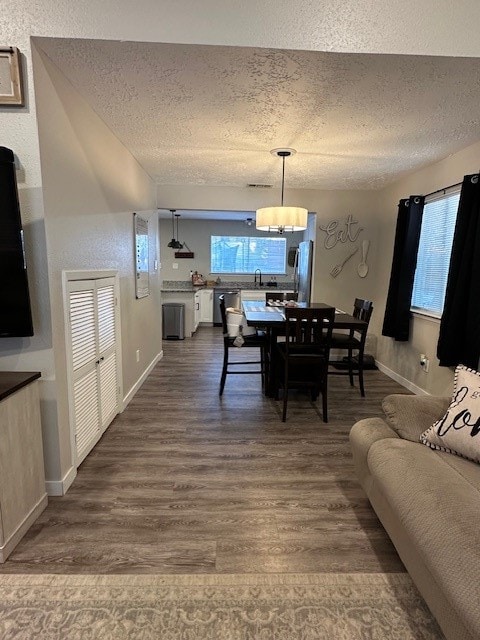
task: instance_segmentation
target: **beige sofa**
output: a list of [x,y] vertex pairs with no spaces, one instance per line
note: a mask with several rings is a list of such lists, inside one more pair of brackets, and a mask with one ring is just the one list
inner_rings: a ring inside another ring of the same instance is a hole
[[443,415],[450,399],[392,394],[383,400],[385,419],[371,418],[356,423],[351,430],[350,438],[356,470],[360,481],[372,505],[394,544],[404,564],[445,634],[449,640],[480,640],[480,465],[451,454],[435,451],[418,442],[420,434]]

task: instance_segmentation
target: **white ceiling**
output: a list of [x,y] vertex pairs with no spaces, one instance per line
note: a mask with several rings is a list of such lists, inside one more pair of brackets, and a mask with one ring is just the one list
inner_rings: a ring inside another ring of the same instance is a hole
[[158,184],[187,185],[245,186],[250,183],[279,185],[281,181],[281,161],[268,153],[275,147],[294,147],[298,153],[286,163],[286,188],[335,189],[377,189],[424,165],[440,159],[480,139],[480,59],[288,51],[255,48],[41,38],[41,47]]

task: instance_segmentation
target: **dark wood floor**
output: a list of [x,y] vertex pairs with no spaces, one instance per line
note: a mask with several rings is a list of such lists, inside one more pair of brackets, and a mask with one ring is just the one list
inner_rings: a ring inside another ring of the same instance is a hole
[[78,476],[65,497],[50,499],[48,507],[4,565],[0,565],[0,573],[105,573],[294,572],[396,572],[405,570],[357,482],[353,468],[348,441],[349,427],[360,418],[381,414],[380,401],[386,394],[407,391],[378,371],[366,372],[366,399],[342,377],[330,378],[329,424],[322,423],[319,410],[306,396],[293,396],[286,424],[280,421],[280,403],[262,396],[259,376],[228,376],[223,399],[218,396],[222,344],[220,328],[201,328],[191,340],[164,343],[164,357],[122,415],[118,416],[78,471]]

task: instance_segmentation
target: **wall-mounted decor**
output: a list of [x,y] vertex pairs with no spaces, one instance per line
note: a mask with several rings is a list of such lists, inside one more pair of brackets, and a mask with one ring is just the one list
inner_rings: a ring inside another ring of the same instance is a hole
[[149,295],[149,248],[148,221],[134,213],[134,226],[135,248],[135,291],[137,299],[145,297]]
[[[174,253],[174,257],[178,259],[179,258],[180,259],[184,258],[193,259],[194,257],[194,252],[190,251],[185,251],[181,250],[179,251]],[[184,246],[188,249],[188,248],[184,242]]]
[[16,47],[0,47],[0,106],[24,106],[24,101],[22,75],[20,52]]
[[357,265],[357,272],[360,278],[364,278],[367,276],[369,268],[366,262],[366,260],[369,248],[370,242],[369,240],[364,240],[362,243],[362,258],[361,262]]
[[319,229],[325,232],[326,236],[324,242],[325,249],[331,249],[336,246],[338,242],[343,243],[356,241],[360,233],[364,230],[362,227],[356,228],[360,221],[354,219],[352,215],[348,215],[348,216],[342,225],[339,220],[330,221],[327,226],[319,225]]
[[339,275],[343,268],[346,263],[357,253],[359,247],[355,247],[355,249],[347,255],[343,261],[338,264],[334,266],[330,273],[331,276],[335,278]]

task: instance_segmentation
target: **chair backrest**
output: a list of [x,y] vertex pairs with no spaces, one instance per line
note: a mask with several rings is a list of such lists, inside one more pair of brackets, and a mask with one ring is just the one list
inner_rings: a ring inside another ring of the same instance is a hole
[[332,334],[333,325],[335,317],[335,307],[319,308],[311,308],[285,307],[286,327],[286,348],[287,356],[290,349],[294,348],[296,352],[300,349],[325,354],[328,358]]
[[298,293],[274,292],[266,292],[265,295],[267,304],[270,301],[298,301]]
[[284,300],[284,296],[283,292],[266,292],[265,294],[265,298],[267,303],[270,301],[282,301]]
[[354,306],[353,315],[354,317],[364,321],[368,326],[373,310],[373,302],[371,301],[356,298],[354,302]]
[[227,318],[224,295],[223,294],[218,297],[219,301],[221,314],[222,326],[224,338],[228,336]]

